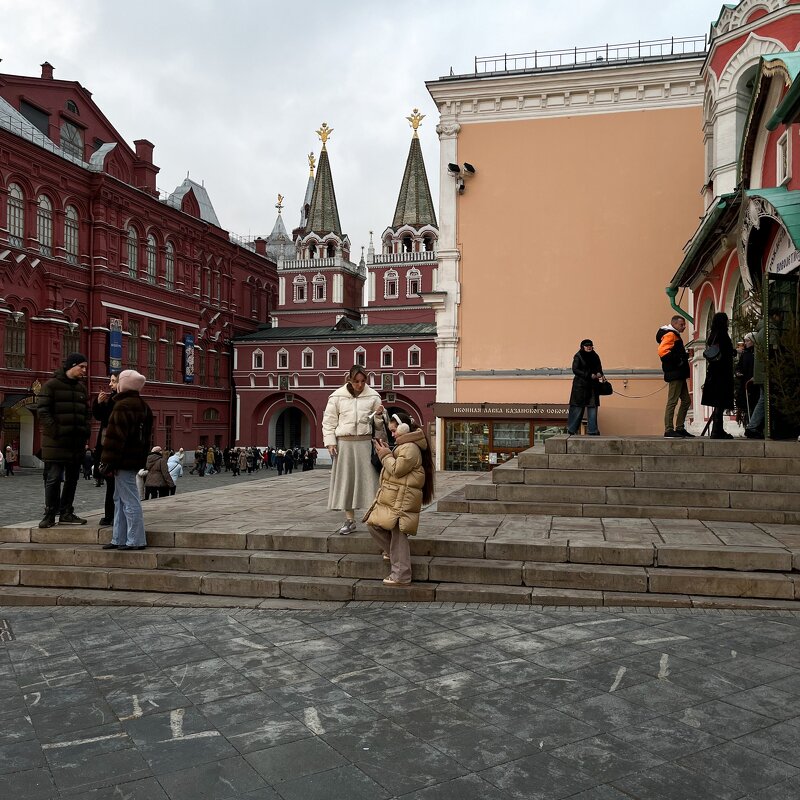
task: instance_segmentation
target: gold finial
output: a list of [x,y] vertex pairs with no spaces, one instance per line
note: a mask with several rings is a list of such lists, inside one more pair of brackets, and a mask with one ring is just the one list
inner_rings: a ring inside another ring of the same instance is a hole
[[275,207],[277,208],[279,214],[280,216],[283,206],[283,202],[284,196],[279,193],[277,196],[277,203]]
[[310,177],[314,177],[315,166],[316,160],[315,156],[313,152],[308,154],[308,159],[310,170]]
[[413,129],[414,133],[414,138],[418,138],[418,128],[426,115],[420,114],[418,108],[414,108],[411,115],[407,119]]
[[334,129],[328,127],[328,123],[323,122],[320,129],[316,131],[317,134],[322,142],[322,149],[325,150],[327,141]]

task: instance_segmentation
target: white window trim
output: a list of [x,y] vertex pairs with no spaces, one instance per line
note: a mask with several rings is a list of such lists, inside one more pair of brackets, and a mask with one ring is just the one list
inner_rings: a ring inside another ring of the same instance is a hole
[[[338,348],[333,347],[328,349],[327,354],[327,369],[338,369],[341,360],[340,355]],[[331,356],[335,354],[336,356],[336,363],[335,365],[331,363]]]
[[[388,299],[399,298],[399,275],[396,270],[391,269],[384,274],[384,298]],[[389,293],[389,285],[390,281],[394,281],[395,289],[393,293]]]
[[[381,349],[380,364],[381,368],[389,368],[393,367],[393,349],[387,345]],[[386,363],[384,357],[385,353],[389,355],[389,363]]]
[[[408,348],[407,363],[408,367],[417,367],[417,368],[421,366],[421,350],[417,345],[413,345]],[[412,362],[412,353],[417,353],[417,362],[415,363]]]
[[[415,268],[411,268],[406,274],[406,296],[409,298],[418,296],[422,289],[422,275],[420,271]],[[411,291],[411,287],[412,281],[416,281],[418,286],[418,290],[414,292]]]
[[[787,183],[791,180],[791,141],[788,128],[777,140],[776,149],[776,179],[777,186],[781,186]],[[782,155],[785,150],[785,175],[784,172],[784,159]]]
[[[317,273],[312,280],[312,296],[311,298],[312,302],[326,302],[327,298],[327,281],[323,275]],[[322,296],[318,298],[316,296],[318,286],[322,286]]]
[[[296,303],[305,303],[308,299],[308,287],[306,278],[303,275],[295,277],[293,281],[293,301]],[[299,289],[302,285],[304,294],[303,299],[299,298]]]
[[[314,350],[308,347],[302,351],[301,362],[301,369],[313,369],[314,365]],[[310,354],[310,363],[306,365],[306,356]]]
[[[366,349],[360,346],[354,350],[354,358],[353,363],[361,366],[366,368]],[[363,364],[360,363],[358,357],[361,354],[363,354],[364,358]]]
[[[276,355],[276,369],[281,370],[289,370],[289,352],[285,348],[281,348]],[[281,365],[281,356],[285,356],[285,365]]]
[[[264,354],[262,350],[258,349],[252,352],[251,367],[254,370],[259,369],[264,369]],[[256,362],[258,357],[260,360],[260,367]]]

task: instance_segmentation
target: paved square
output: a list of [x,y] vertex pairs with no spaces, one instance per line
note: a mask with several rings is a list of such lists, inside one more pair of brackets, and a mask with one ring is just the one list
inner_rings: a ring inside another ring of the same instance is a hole
[[789,800],[800,797],[800,613],[776,612],[542,609],[506,606],[354,603],[319,606],[314,611],[96,608],[0,608],[7,636],[0,638],[0,797],[16,800],[196,800],[314,800],[400,799],[405,800],[557,800],[672,800]]

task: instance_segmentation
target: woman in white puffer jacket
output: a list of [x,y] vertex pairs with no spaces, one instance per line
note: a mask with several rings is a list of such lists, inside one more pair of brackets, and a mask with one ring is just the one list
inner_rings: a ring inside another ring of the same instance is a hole
[[385,437],[384,411],[379,394],[367,384],[365,369],[357,365],[350,369],[346,384],[330,395],[322,420],[323,441],[333,459],[328,506],[328,510],[344,510],[346,518],[338,532],[344,535],[351,533],[356,529],[354,509],[367,508],[372,504],[378,485],[378,475],[371,463],[372,439]]

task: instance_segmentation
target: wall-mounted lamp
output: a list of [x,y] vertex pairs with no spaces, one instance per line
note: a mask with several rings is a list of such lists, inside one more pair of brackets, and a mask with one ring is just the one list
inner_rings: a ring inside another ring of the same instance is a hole
[[74,334],[78,327],[78,323],[74,322],[71,322],[66,324],[72,334]]
[[24,313],[19,311],[15,311],[10,313],[15,323],[19,323],[22,319],[24,317]]

